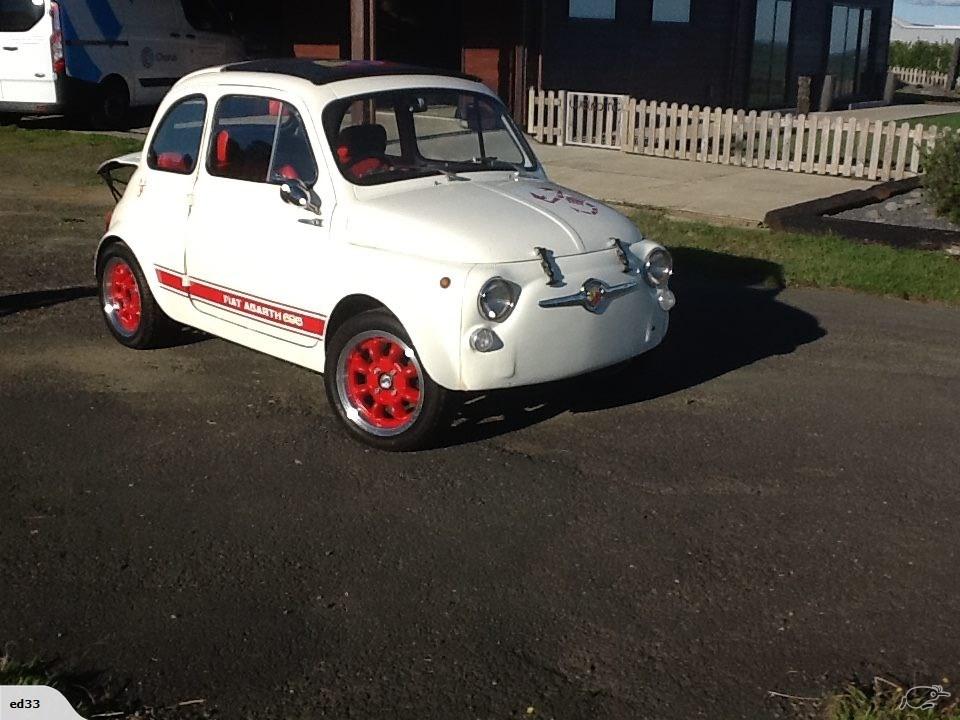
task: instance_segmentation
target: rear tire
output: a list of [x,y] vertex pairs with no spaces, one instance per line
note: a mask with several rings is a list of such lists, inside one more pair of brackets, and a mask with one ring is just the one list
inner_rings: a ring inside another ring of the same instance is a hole
[[105,249],[100,256],[97,267],[97,276],[100,306],[108,329],[117,341],[128,348],[137,349],[148,349],[160,346],[170,337],[176,326],[162,311],[154,298],[141,269],[129,247],[121,242],[116,242]]
[[385,310],[371,310],[352,317],[341,325],[327,343],[324,382],[328,401],[350,435],[361,442],[382,450],[399,452],[423,449],[434,446],[440,438],[449,392],[435,383],[425,370],[403,326],[394,316]]
[[129,91],[125,81],[117,77],[113,77],[104,81],[95,91],[90,112],[90,120],[95,129],[123,129],[130,116],[130,100]]

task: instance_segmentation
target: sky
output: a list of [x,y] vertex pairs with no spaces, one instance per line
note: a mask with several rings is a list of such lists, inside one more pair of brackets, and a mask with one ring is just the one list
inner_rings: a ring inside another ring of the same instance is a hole
[[960,0],[895,0],[894,7],[895,16],[908,21],[937,24],[960,25]]

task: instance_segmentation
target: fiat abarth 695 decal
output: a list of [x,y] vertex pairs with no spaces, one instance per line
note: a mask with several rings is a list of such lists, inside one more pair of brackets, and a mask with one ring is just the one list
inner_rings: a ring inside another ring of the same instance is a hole
[[[666,249],[644,237],[631,222],[604,204],[552,183],[500,100],[476,79],[387,63],[253,60],[197,72],[178,82],[163,101],[142,153],[105,162],[100,170],[118,199],[95,257],[100,299],[109,331],[131,349],[156,346],[173,327],[187,325],[322,373],[331,407],[352,436],[389,451],[421,448],[435,442],[456,392],[494,390],[568,378],[624,362],[657,346],[664,339],[674,298],[669,288],[673,262]],[[134,169],[125,188],[115,179],[121,167]]]

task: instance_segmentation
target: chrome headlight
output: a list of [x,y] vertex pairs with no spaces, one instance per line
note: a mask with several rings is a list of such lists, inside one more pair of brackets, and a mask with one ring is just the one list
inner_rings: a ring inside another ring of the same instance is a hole
[[478,298],[478,307],[480,314],[486,321],[502,322],[508,318],[514,309],[520,294],[520,287],[500,277],[494,277],[486,282],[481,289]]
[[662,288],[667,286],[673,273],[673,262],[672,257],[669,252],[662,248],[655,248],[647,257],[644,263],[643,270],[643,275],[648,284],[655,288]]

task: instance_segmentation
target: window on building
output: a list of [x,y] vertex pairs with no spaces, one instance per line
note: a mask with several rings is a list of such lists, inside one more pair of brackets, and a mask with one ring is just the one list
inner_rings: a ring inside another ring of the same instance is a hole
[[652,21],[655,22],[690,23],[691,0],[653,0]]
[[836,3],[833,6],[828,67],[828,73],[833,76],[834,88],[834,95],[840,97],[853,96],[861,91],[865,75],[869,69],[869,61],[871,48],[872,10],[852,5]]
[[217,105],[207,164],[208,172],[214,176],[260,183],[278,183],[286,180],[299,179],[311,186],[317,180],[317,168],[304,125],[297,110],[285,102],[264,97],[234,95],[223,97]]
[[616,0],[570,0],[569,5],[569,18],[594,19],[615,19],[616,15]]
[[791,0],[757,0],[754,42],[751,65],[749,103],[750,107],[776,107],[786,104],[792,6]]
[[191,96],[180,101],[171,107],[158,126],[147,155],[147,164],[151,169],[182,174],[189,174],[193,172],[198,157],[206,110],[206,100],[201,96]]

